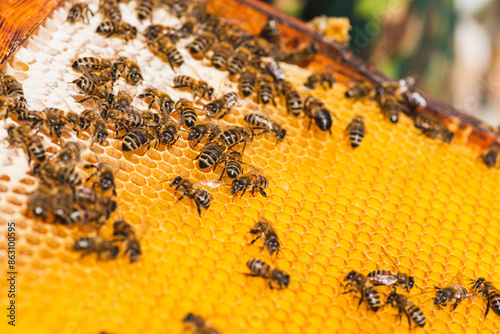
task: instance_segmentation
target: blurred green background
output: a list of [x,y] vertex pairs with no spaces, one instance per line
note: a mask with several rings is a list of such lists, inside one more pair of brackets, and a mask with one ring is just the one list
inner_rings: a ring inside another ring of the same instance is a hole
[[500,0],[328,0],[268,0],[275,6],[308,22],[317,15],[349,17],[352,26],[350,46],[353,51],[385,73],[395,78],[399,78],[411,75],[416,78],[418,87],[435,97],[494,126],[500,124]]

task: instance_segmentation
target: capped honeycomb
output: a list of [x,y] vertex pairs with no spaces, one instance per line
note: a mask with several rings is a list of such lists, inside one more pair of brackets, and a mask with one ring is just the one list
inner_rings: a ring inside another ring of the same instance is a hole
[[[434,333],[496,333],[496,316],[491,312],[484,321],[485,302],[479,298],[467,299],[453,311],[433,308],[433,285],[443,286],[460,272],[465,279],[483,276],[494,282],[500,282],[500,266],[495,259],[498,253],[500,217],[499,189],[500,171],[483,165],[478,157],[480,153],[460,144],[446,144],[424,137],[404,115],[396,126],[385,120],[376,102],[368,100],[351,101],[344,97],[346,86],[338,82],[330,90],[300,88],[301,94],[318,96],[336,116],[331,133],[319,131],[314,123],[308,130],[309,119],[288,116],[281,100],[276,108],[269,106],[263,109],[287,129],[287,139],[277,144],[271,135],[254,140],[245,150],[245,162],[257,167],[271,180],[267,198],[246,194],[233,200],[228,187],[221,186],[210,190],[214,197],[213,204],[198,217],[195,206],[187,199],[177,202],[173,190],[166,181],[177,175],[198,180],[218,180],[221,171],[201,171],[193,160],[198,154],[183,137],[172,147],[127,153],[121,151],[121,141],[111,138],[106,146],[94,145],[91,149],[89,134],[84,132],[79,138],[65,132],[61,141],[76,140],[86,147],[83,153],[84,162],[106,161],[117,168],[118,218],[122,217],[133,225],[141,241],[143,257],[131,265],[125,256],[113,261],[97,261],[95,256],[81,257],[70,249],[75,239],[90,232],[30,219],[25,216],[28,193],[35,189],[38,181],[30,175],[25,152],[19,148],[8,148],[5,130],[0,131],[0,230],[6,235],[8,221],[15,221],[17,230],[18,316],[15,331],[2,320],[0,327],[6,333],[184,333],[182,319],[189,311],[201,315],[222,333],[254,333],[409,332],[406,319],[400,322],[395,309],[386,307],[374,313],[350,294],[343,295],[342,279],[352,269],[366,273],[378,269],[393,269],[391,261],[383,254],[382,246],[393,256],[401,271],[411,273],[426,295],[414,288],[411,298],[423,311],[427,319],[426,327],[415,331]],[[78,77],[70,68],[71,59],[79,54],[93,52],[107,58],[118,54],[136,58],[143,72],[144,84],[160,85],[179,98],[190,94],[169,89],[175,73],[147,50],[141,37],[128,44],[119,39],[106,39],[91,33],[100,21],[99,14],[92,18],[89,25],[64,23],[69,4],[57,10],[7,68],[22,82],[30,107],[53,106],[80,112],[84,108],[76,103],[74,87],[68,83]],[[259,258],[280,268],[292,276],[289,288],[271,291],[263,279],[242,275],[248,271],[245,264],[250,258]],[[209,80],[219,95],[235,87],[226,74],[194,61],[184,47],[178,47],[187,63],[179,70]],[[278,256],[271,258],[248,233],[261,214],[274,225],[282,246]],[[354,115],[363,115],[368,133],[360,146],[352,150],[344,131]],[[248,99],[225,119],[223,124],[244,125],[243,115],[263,108]],[[299,88],[310,73],[305,69],[283,64],[287,77]],[[138,22],[133,13],[135,1],[120,5],[128,20],[142,31],[148,24]],[[0,263],[7,263],[6,239],[0,239]],[[56,152],[59,143],[43,134],[49,152]],[[1,293],[1,305],[8,305],[7,294]],[[384,301],[390,289],[379,288]],[[7,281],[0,280],[1,291],[7,291]],[[147,106],[136,99],[138,108]]]

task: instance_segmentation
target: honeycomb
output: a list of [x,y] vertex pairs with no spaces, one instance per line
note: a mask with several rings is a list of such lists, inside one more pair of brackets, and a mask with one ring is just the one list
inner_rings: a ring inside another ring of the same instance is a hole
[[[128,153],[120,151],[120,141],[110,139],[108,146],[94,145],[90,150],[88,132],[77,138],[64,133],[63,140],[77,140],[88,148],[83,153],[84,162],[96,162],[96,156],[120,168],[117,174],[118,213],[132,224],[141,239],[143,258],[132,265],[125,256],[113,261],[97,261],[94,255],[83,258],[71,250],[74,240],[86,232],[80,229],[44,223],[25,217],[27,194],[36,188],[37,179],[27,174],[29,167],[23,149],[9,149],[4,130],[0,133],[1,170],[0,175],[0,230],[6,235],[8,221],[15,221],[17,231],[17,321],[15,331],[2,320],[0,332],[15,333],[184,333],[182,319],[189,311],[201,315],[222,333],[254,333],[409,332],[406,319],[400,322],[395,309],[386,306],[374,314],[350,294],[343,295],[342,279],[352,269],[366,273],[376,269],[392,269],[392,264],[382,251],[382,246],[392,255],[401,270],[412,274],[427,294],[413,290],[411,299],[419,305],[427,319],[426,327],[415,332],[444,333],[495,333],[495,316],[492,311],[484,321],[485,302],[479,298],[467,299],[452,312],[447,309],[435,309],[431,301],[433,285],[442,286],[460,272],[466,279],[481,276],[500,283],[500,266],[496,260],[500,235],[499,170],[486,168],[478,158],[479,153],[463,145],[447,144],[422,136],[407,117],[402,116],[397,126],[386,121],[375,102],[367,100],[352,101],[344,98],[345,86],[338,83],[330,90],[300,91],[318,96],[338,118],[332,128],[332,135],[319,131],[314,124],[308,131],[308,119],[288,116],[281,102],[278,108],[266,107],[265,111],[286,127],[288,139],[277,145],[271,136],[257,139],[245,151],[245,161],[259,168],[271,180],[267,198],[247,194],[234,200],[226,186],[210,190],[215,197],[211,206],[199,219],[194,205],[187,200],[177,202],[172,190],[165,181],[178,174],[198,180],[218,179],[219,173],[200,171],[193,161],[197,155],[182,138],[169,150],[164,148]],[[73,27],[64,23],[69,5],[55,12],[26,47],[11,62],[9,69],[22,82],[31,108],[39,103],[63,107],[62,100],[77,112],[82,107],[74,102],[68,59],[82,51],[82,44],[73,46],[88,27],[80,24]],[[282,269],[292,277],[288,290],[270,290],[265,280],[245,276],[247,259],[259,258]],[[278,257],[273,259],[256,244],[247,245],[253,238],[248,232],[261,214],[271,222],[280,238],[282,247]],[[345,128],[355,114],[364,115],[368,133],[359,148],[351,149],[344,132]],[[145,82],[171,82],[174,75],[170,70],[163,78],[154,77],[158,63],[147,51],[138,48],[137,60],[151,66],[142,66]],[[135,46],[118,40],[95,37],[87,48],[106,56],[115,48],[126,55]],[[195,69],[225,90],[232,87],[221,72],[198,65]],[[260,106],[247,101],[226,118],[228,124],[243,124],[243,114]],[[310,73],[306,70],[283,63],[283,67],[292,82],[300,85]],[[0,305],[7,305],[7,281],[1,279]],[[7,240],[0,239],[1,264],[7,261]],[[50,152],[57,150],[57,141],[51,142],[44,136]],[[122,11],[132,11],[134,3],[122,4]],[[390,289],[379,288],[384,300]],[[90,22],[93,28],[99,19],[97,14]]]

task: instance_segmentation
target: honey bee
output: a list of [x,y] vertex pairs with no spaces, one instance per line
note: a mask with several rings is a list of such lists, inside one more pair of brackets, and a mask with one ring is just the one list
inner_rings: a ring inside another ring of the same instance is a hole
[[161,125],[159,131],[159,140],[161,144],[170,147],[176,143],[180,136],[179,134],[181,125],[184,121],[182,117],[179,122],[172,118],[162,120]]
[[300,66],[305,66],[312,61],[315,55],[319,51],[319,46],[314,42],[310,42],[304,46],[298,48],[291,51],[291,52],[287,53],[283,60],[283,61],[288,63],[293,64]]
[[231,151],[227,156],[225,160],[225,166],[219,180],[220,181],[224,175],[225,172],[229,178],[233,179],[243,173],[243,169],[242,164],[245,164],[252,167],[254,167],[248,164],[243,162],[243,158],[241,153],[236,151]]
[[277,82],[281,82],[285,79],[285,75],[282,69],[275,60],[272,59],[265,62],[266,64],[265,68],[272,76]]
[[[87,222],[91,219],[99,223],[103,220],[109,219],[111,213],[115,211],[117,207],[117,203],[110,197],[100,195],[92,188],[84,187],[73,190],[73,202],[80,207],[80,212],[78,215],[74,215],[76,219],[79,215],[79,222]],[[86,208],[88,209],[81,209]]]
[[262,261],[258,259],[252,259],[247,262],[247,266],[252,273],[245,273],[245,275],[255,277],[261,277],[268,280],[269,287],[273,290],[273,285],[279,287],[279,289],[288,287],[290,280],[290,276],[279,269],[274,268]]
[[494,313],[500,316],[500,291],[496,288],[492,282],[488,281],[481,277],[476,280],[472,282],[473,288],[472,288],[475,293],[479,293],[487,301],[487,305],[485,313],[485,320],[490,309],[490,305]]
[[246,174],[241,174],[232,181],[231,188],[231,194],[234,195],[233,200],[240,191],[242,191],[240,196],[241,198],[248,188],[251,188],[252,195],[254,195],[254,191],[257,190],[261,193],[262,196],[267,197],[267,193],[263,190],[269,186],[269,182],[265,176],[259,174],[253,173],[244,173]]
[[193,58],[197,59],[201,59],[205,54],[213,45],[217,40],[217,36],[210,32],[204,32],[196,37],[187,47]]
[[325,89],[329,88],[330,89],[332,88],[334,83],[336,82],[336,78],[335,77],[332,73],[328,72],[316,72],[308,77],[305,86],[311,89],[313,89],[319,85]]
[[165,35],[169,37],[172,42],[175,43],[181,38],[184,36],[176,29],[172,27],[159,24],[153,24],[149,26],[145,29],[144,35],[148,41],[152,41],[161,35]]
[[120,110],[116,109],[107,109],[103,114],[104,118],[109,123],[114,123],[116,131],[116,137],[118,137],[119,130],[122,129],[126,130],[128,134],[131,128],[137,128],[146,126],[146,122],[144,118],[139,114],[134,112],[128,111],[130,112],[124,112]]
[[232,75],[236,75],[241,73],[248,63],[251,57],[251,53],[248,48],[242,46],[242,47],[237,48],[232,56],[229,60],[227,66],[228,71]]
[[347,283],[345,286],[346,288],[351,287],[351,289],[344,292],[344,294],[352,292],[360,293],[361,297],[358,306],[366,299],[368,305],[372,311],[377,312],[381,305],[380,297],[375,287],[370,281],[369,279],[360,273],[358,273],[355,271],[350,271],[344,279]]
[[207,112],[207,116],[212,117],[216,117],[220,120],[222,118],[230,112],[232,107],[238,102],[239,97],[236,92],[229,92],[225,94],[220,98],[216,99],[205,105],[204,107]]
[[[400,271],[396,272],[392,270],[376,270],[369,273],[367,277],[375,286],[382,285],[389,286],[393,286],[395,289],[400,288],[405,290],[408,292],[412,289],[415,284],[413,277],[407,274]],[[396,269],[398,267],[392,257],[388,254],[384,248],[382,250],[391,261]]]
[[194,315],[193,313],[189,313],[183,318],[183,323],[195,333],[198,334],[219,334],[219,331],[212,327],[208,325],[206,321],[200,316]]
[[109,59],[94,57],[82,57],[76,59],[72,64],[73,71],[82,72],[90,72],[96,70],[108,69],[113,65]]
[[349,135],[349,139],[351,147],[354,148],[358,147],[363,139],[365,135],[366,129],[365,131],[365,126],[363,118],[359,115],[355,115],[351,122],[349,124],[346,129],[346,131]]
[[113,63],[112,72],[113,77],[113,81],[115,81],[123,74],[128,84],[135,86],[142,83],[143,79],[139,65],[134,61],[130,59],[124,57],[120,57],[117,61]]
[[140,258],[142,254],[140,244],[136,237],[134,230],[130,224],[123,220],[119,220],[114,222],[113,227],[114,230],[113,235],[117,237],[121,242],[125,244],[125,254],[128,254],[130,258],[130,264],[136,261]]
[[259,35],[259,36],[276,45],[281,46],[282,42],[282,38],[280,33],[276,22],[273,18],[269,17],[266,22]]
[[228,149],[226,141],[220,138],[217,138],[205,145],[200,153],[194,160],[199,159],[199,168],[204,169],[214,166],[214,170],[219,162],[223,161],[226,157],[226,153]]
[[150,17],[151,17],[153,8],[155,5],[155,0],[140,0],[139,2],[138,0],[137,11],[137,15],[139,20],[144,20]]
[[332,120],[330,111],[326,109],[322,101],[317,98],[310,96],[305,101],[304,106],[304,110],[305,114],[310,120],[308,128],[309,130],[312,123],[313,118],[316,124],[320,130],[325,131],[329,131],[331,135]]
[[6,113],[5,118],[8,118],[10,112],[12,112],[17,115],[28,111],[27,106],[25,102],[20,101],[14,97],[2,96],[0,96],[0,112],[1,112],[5,111]]
[[46,108],[42,111],[45,115],[45,122],[49,127],[50,131],[49,132],[52,139],[53,132],[57,138],[60,138],[62,134],[62,130],[64,126],[68,124],[66,117],[66,113],[62,110],[55,108]]
[[29,163],[31,163],[31,159],[35,159],[37,162],[43,162],[46,157],[45,150],[43,146],[41,137],[32,134],[30,128],[26,125],[22,124],[18,126],[11,125],[7,128],[8,138],[9,144],[12,146],[16,144],[23,144],[26,148],[28,155]]
[[218,43],[214,49],[212,59],[211,61],[213,66],[217,69],[221,70],[225,68],[228,61],[234,51],[234,48],[232,44],[227,41],[223,41],[219,43]]
[[122,148],[123,151],[128,152],[134,151],[139,149],[147,145],[146,151],[150,149],[152,140],[153,142],[156,138],[155,149],[158,144],[158,131],[150,128],[145,128],[141,129],[135,129],[129,132],[123,137]]
[[408,114],[410,111],[406,102],[400,91],[400,87],[398,83],[390,82],[389,83],[385,83],[379,88],[378,97],[379,103],[383,113],[392,123],[397,123],[401,112]]
[[403,312],[407,317],[410,329],[411,327],[411,319],[418,327],[424,327],[426,323],[425,316],[419,307],[407,297],[405,295],[397,294],[396,292],[392,292],[388,297],[385,305],[389,304],[393,307],[399,310],[400,317]]
[[80,116],[80,129],[89,128],[92,135],[92,143],[91,148],[95,141],[100,145],[101,145],[105,142],[108,137],[107,127],[108,128],[107,124],[102,117],[98,112],[92,109],[84,110]]
[[146,99],[151,97],[151,102],[149,105],[149,109],[154,105],[158,107],[162,113],[163,117],[168,118],[173,108],[175,103],[169,95],[163,92],[162,92],[155,88],[149,87],[144,92],[144,93],[139,95],[139,98]]
[[496,165],[499,151],[500,151],[500,144],[496,143],[492,143],[486,152],[483,153],[480,157],[486,166],[490,168]]
[[[211,201],[213,197],[207,190],[196,187],[194,183],[187,179],[178,176],[171,182],[171,187],[175,187],[175,191],[176,193],[179,189],[182,193],[181,197],[177,200],[179,201],[185,197],[190,198],[196,205],[199,216],[201,217],[201,208],[207,209],[210,207]],[[200,184],[201,182],[196,183]]]
[[36,128],[38,124],[38,128],[34,131],[36,135],[40,130],[44,123],[45,123],[46,119],[45,113],[41,111],[37,110],[30,110],[26,109],[18,112],[17,117],[18,115],[18,120],[21,122],[30,123],[31,121],[31,128]]
[[82,103],[90,99],[92,99],[97,102],[101,102],[108,105],[112,105],[114,99],[114,95],[105,87],[100,86],[94,82],[94,80],[85,76],[81,76],[80,78],[73,81],[76,85],[77,91],[81,94],[86,95],[86,97],[77,101],[78,103]]
[[80,20],[85,23],[89,24],[89,14],[94,17],[94,13],[89,9],[88,4],[84,3],[75,3],[70,9],[68,13],[67,19],[70,23],[74,23],[78,20]]
[[468,298],[471,298],[471,296],[468,292],[467,288],[466,288],[459,284],[451,284],[452,282],[458,275],[452,279],[448,285],[443,288],[440,288],[436,286],[433,287],[437,290],[434,299],[434,305],[440,305],[445,306],[449,303],[453,303],[452,310],[455,310],[459,303]]
[[42,162],[34,167],[34,175],[37,175],[42,181],[47,182],[50,180],[62,185],[66,184],[72,187],[75,187],[81,184],[82,182],[80,175],[75,171],[74,167],[61,166],[56,162],[52,160]]
[[287,112],[297,117],[303,111],[304,107],[302,100],[299,94],[292,84],[286,81],[283,81],[281,87],[281,91],[285,99],[287,108]]
[[419,113],[414,116],[414,123],[415,127],[421,131],[424,135],[430,138],[439,138],[446,143],[450,143],[455,135],[445,126],[438,121],[428,116],[425,116]]
[[246,97],[250,95],[254,92],[257,80],[258,72],[254,67],[250,66],[241,74],[239,83],[240,85],[240,90],[242,94]]
[[155,54],[159,54],[162,57],[167,60],[173,71],[175,66],[180,67],[184,62],[183,58],[181,54],[175,47],[168,37],[169,36],[163,35],[159,35],[158,37],[148,43],[149,47]]
[[95,171],[87,178],[85,182],[87,182],[93,178],[96,178],[92,185],[93,190],[94,188],[99,187],[103,193],[107,192],[108,190],[112,190],[112,195],[116,196],[115,172],[111,166],[107,163],[103,162],[99,162],[98,164],[86,164],[83,169],[94,169]]
[[34,217],[41,218],[44,220],[46,220],[52,209],[51,203],[52,185],[44,182],[41,182],[37,189],[31,193],[28,198],[28,212],[34,215]]
[[254,226],[252,230],[249,231],[250,234],[259,235],[250,243],[252,244],[260,238],[263,240],[263,245],[262,249],[267,248],[271,256],[276,252],[276,255],[278,255],[280,247],[278,236],[269,222],[264,216],[260,215],[259,220]]
[[127,42],[132,39],[134,39],[137,35],[137,28],[125,22],[115,21],[104,21],[97,27],[96,32],[102,35],[106,35],[106,38],[112,37],[114,35],[121,35]]
[[193,94],[193,98],[196,99],[197,94],[200,93],[200,98],[204,98],[206,94],[210,100],[213,93],[214,89],[208,85],[205,81],[195,79],[191,77],[184,75],[179,75],[174,78],[173,85],[174,83],[174,88],[182,89],[186,89],[190,90]]
[[[199,144],[204,137],[208,138],[208,142],[211,142],[212,140],[220,135],[222,131],[219,125],[213,122],[202,122],[204,123],[199,123],[190,128],[188,136],[188,140],[191,140],[191,145],[193,149]],[[193,146],[193,144],[196,139],[196,142]]]
[[9,75],[4,75],[3,79],[3,83],[5,94],[6,95],[10,97],[13,97],[22,102],[26,103],[26,100],[24,96],[24,92],[22,86],[13,76]]
[[135,111],[133,106],[132,105],[133,100],[133,96],[128,92],[124,90],[120,90],[116,95],[116,96],[113,103],[112,108],[116,109],[122,112],[133,112]]
[[122,17],[120,9],[118,5],[119,1],[115,0],[100,0],[100,4],[99,9],[103,11],[105,17],[109,19],[110,21],[118,23],[122,21]]
[[254,135],[256,136],[266,132],[270,132],[275,134],[277,139],[276,145],[277,144],[286,137],[286,130],[282,128],[282,126],[275,121],[263,115],[254,113],[249,114],[245,115],[244,119],[251,127],[252,125],[253,130],[262,130],[262,132]]
[[100,238],[81,237],[76,240],[73,246],[74,251],[82,252],[81,258],[82,257],[96,252],[98,260],[104,258],[108,260],[114,259],[118,256],[119,252],[119,248],[116,244],[116,240],[108,240]]
[[364,82],[360,83],[351,83],[348,87],[345,93],[345,97],[347,98],[351,98],[358,99],[374,95],[375,91],[375,89],[372,84],[371,84],[367,82]]
[[272,76],[271,76],[267,74],[262,74],[258,79],[258,93],[257,91],[258,99],[262,104],[267,104],[272,101],[273,105],[276,105],[274,98],[273,80]]
[[198,117],[195,110],[196,108],[192,102],[186,99],[181,98],[177,103],[176,103],[174,111],[176,111],[180,114],[183,119],[183,123],[185,124],[187,128],[190,128],[195,125],[198,120]]
[[84,71],[85,75],[89,80],[93,81],[96,85],[100,86],[104,86],[108,89],[108,84],[111,88],[113,85],[113,78],[112,74],[110,70],[106,68],[102,69],[89,71],[87,70]]

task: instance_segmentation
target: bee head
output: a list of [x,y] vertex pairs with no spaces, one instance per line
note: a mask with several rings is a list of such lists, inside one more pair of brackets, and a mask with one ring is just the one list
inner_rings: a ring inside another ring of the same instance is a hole
[[273,252],[279,251],[280,245],[279,241],[275,240],[271,240],[267,242],[267,247],[269,251],[269,252],[271,255],[275,253]]
[[244,187],[244,185],[241,181],[237,180],[234,180],[231,185],[231,194],[234,195],[241,191]]
[[397,296],[397,294],[394,290],[388,297],[386,301],[386,304],[392,303]]
[[88,237],[82,237],[78,239],[74,242],[73,249],[79,251],[77,250],[83,251],[81,250],[86,250],[90,248],[91,248],[94,243],[93,239],[92,239]]
[[481,277],[479,278],[474,282],[474,281],[472,282],[473,286],[472,289],[475,291],[477,291],[481,286],[485,280],[485,278]]
[[176,179],[175,177],[171,184],[171,186],[175,186],[179,184],[182,179],[182,177],[181,176],[177,176]]
[[[444,294],[440,289],[438,292],[437,290],[434,300],[434,304],[437,305],[442,304],[446,304],[448,298],[447,298],[446,294]],[[440,288],[436,287],[434,288],[438,289]]]
[[136,85],[143,81],[143,78],[141,74],[136,72],[131,72],[129,78],[130,80],[133,85]]
[[192,128],[189,130],[188,139],[189,140],[191,140],[198,139],[200,136],[201,135],[198,129],[196,128]]
[[288,287],[290,280],[290,276],[287,274],[286,273],[283,277],[282,282],[285,287]]
[[356,274],[356,271],[352,270],[354,271],[349,272],[345,278],[344,281],[349,281],[353,280]]
[[414,278],[410,276],[409,278],[408,276],[408,280],[407,289],[408,291],[412,289],[414,286]]

